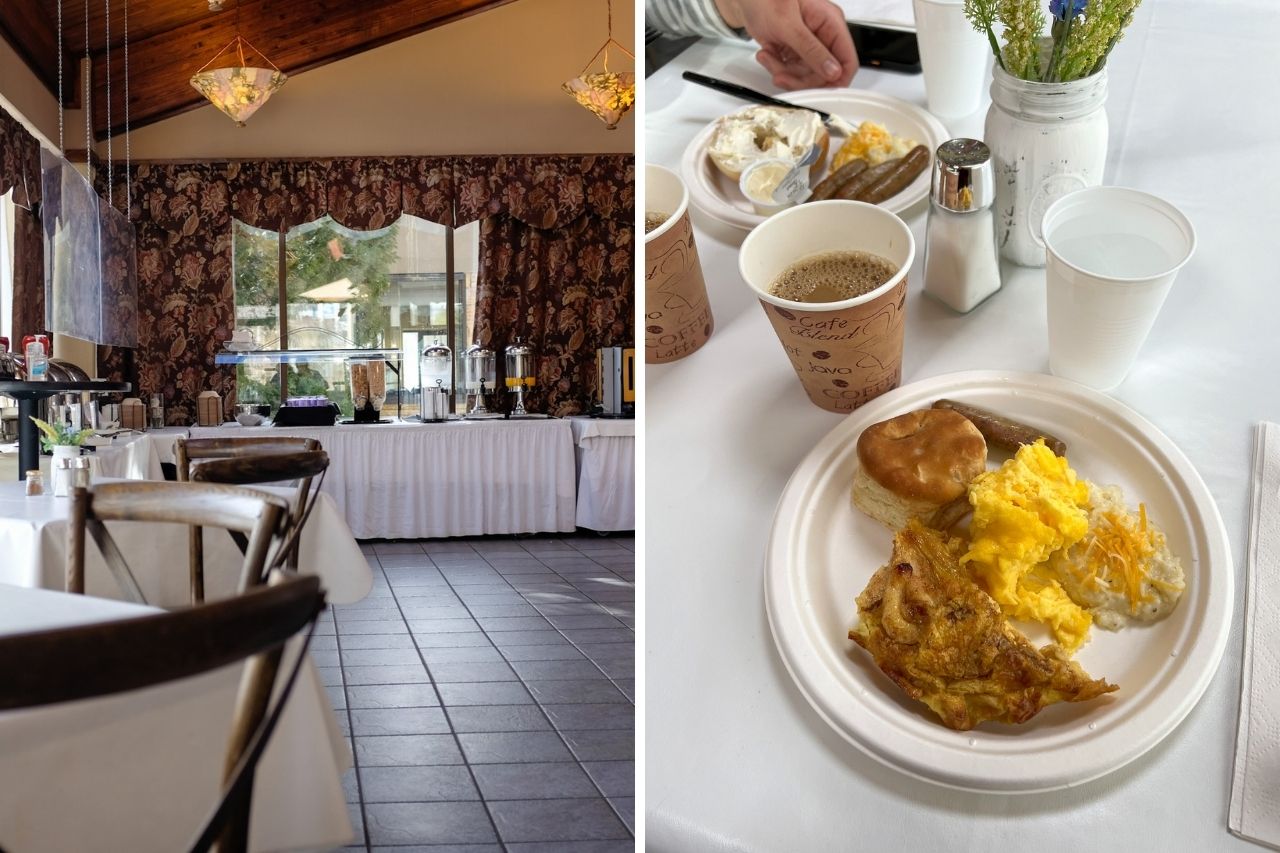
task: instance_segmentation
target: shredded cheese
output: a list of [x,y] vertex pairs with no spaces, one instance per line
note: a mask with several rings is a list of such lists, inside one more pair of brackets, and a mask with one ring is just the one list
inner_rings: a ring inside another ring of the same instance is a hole
[[1143,593],[1143,583],[1149,581],[1148,572],[1151,558],[1156,551],[1156,545],[1147,518],[1145,504],[1139,503],[1138,525],[1132,524],[1132,516],[1108,511],[1101,514],[1105,524],[1098,524],[1090,531],[1085,562],[1088,574],[1085,583],[1094,589],[1100,583],[1110,590],[1118,585],[1122,587],[1129,603],[1130,614],[1135,614],[1140,604],[1151,600],[1151,595]]

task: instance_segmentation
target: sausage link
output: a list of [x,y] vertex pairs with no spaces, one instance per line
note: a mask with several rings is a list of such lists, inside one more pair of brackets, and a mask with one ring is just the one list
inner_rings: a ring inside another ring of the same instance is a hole
[[892,170],[899,161],[895,160],[890,160],[878,165],[867,168],[845,182],[832,194],[832,198],[847,200],[854,200],[858,194]]
[[815,201],[830,199],[839,186],[867,168],[866,160],[854,159],[830,174],[814,187],[811,195],[807,201]]
[[928,167],[930,160],[928,149],[921,145],[914,148],[898,162],[894,169],[866,188],[857,196],[857,200],[878,204],[892,197],[903,190],[920,174]]
[[987,410],[945,399],[940,399],[933,404],[933,408],[953,410],[962,415],[976,426],[989,444],[1014,452],[1023,444],[1032,444],[1038,439],[1042,439],[1052,452],[1061,457],[1066,455],[1066,444],[1062,440],[1030,426]]

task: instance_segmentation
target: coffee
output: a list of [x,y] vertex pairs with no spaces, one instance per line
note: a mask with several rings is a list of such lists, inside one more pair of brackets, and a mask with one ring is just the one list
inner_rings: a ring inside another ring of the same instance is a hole
[[646,211],[645,218],[645,234],[651,232],[664,224],[670,215],[663,213],[650,211]]
[[888,281],[899,271],[893,262],[873,253],[858,250],[848,251],[842,250],[822,253],[805,258],[787,267],[769,287],[769,293],[777,297],[795,302],[812,303],[836,302],[862,296],[873,291]]

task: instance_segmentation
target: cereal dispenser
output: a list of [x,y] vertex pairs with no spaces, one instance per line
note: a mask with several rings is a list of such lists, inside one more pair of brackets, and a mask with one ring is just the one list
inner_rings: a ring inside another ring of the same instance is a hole
[[447,420],[449,412],[449,398],[453,388],[453,356],[449,347],[437,344],[425,346],[420,359],[420,380],[422,388],[421,417],[424,422],[439,422]]
[[501,418],[501,413],[488,411],[486,395],[493,393],[496,383],[496,356],[494,351],[475,343],[464,352],[465,389],[469,403],[466,418],[472,419]]
[[530,417],[524,405],[525,390],[536,385],[536,373],[532,348],[518,342],[507,347],[505,353],[505,365],[506,369],[505,382],[508,392],[516,394],[516,401],[511,413],[513,417]]

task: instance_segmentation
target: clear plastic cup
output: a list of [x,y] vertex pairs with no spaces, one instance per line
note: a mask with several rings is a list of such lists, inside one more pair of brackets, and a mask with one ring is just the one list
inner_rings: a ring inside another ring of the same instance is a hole
[[1123,381],[1148,335],[1177,274],[1195,252],[1195,230],[1186,216],[1170,203],[1142,191],[1116,187],[1095,187],[1076,191],[1056,201],[1044,215],[1042,230],[1047,253],[1047,314],[1051,373],[1102,390],[1111,390]]

